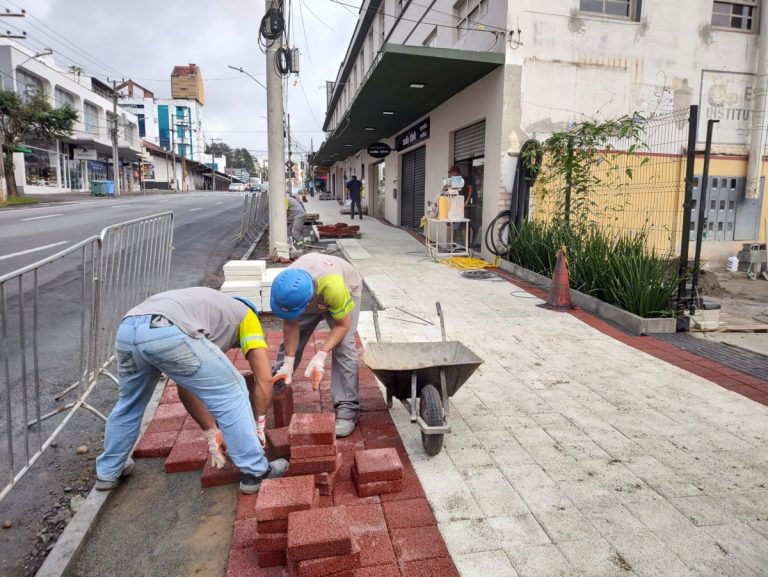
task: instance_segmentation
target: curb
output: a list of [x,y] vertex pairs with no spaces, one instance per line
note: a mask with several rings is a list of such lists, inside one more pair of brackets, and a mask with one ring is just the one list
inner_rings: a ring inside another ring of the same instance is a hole
[[[110,500],[115,491],[98,491],[92,488],[85,501],[77,511],[57,540],[53,548],[35,575],[35,577],[64,577],[68,574],[89,534],[95,526],[105,506]],[[141,425],[141,434],[145,430],[154,415],[165,387],[166,379],[161,378],[157,383],[148,407],[153,410],[144,413]]]

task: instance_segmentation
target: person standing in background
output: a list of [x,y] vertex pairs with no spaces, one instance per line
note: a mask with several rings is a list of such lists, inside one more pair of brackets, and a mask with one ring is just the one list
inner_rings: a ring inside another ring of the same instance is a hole
[[346,183],[346,187],[349,193],[351,202],[350,212],[351,214],[351,220],[354,220],[355,206],[358,206],[359,216],[362,221],[361,192],[362,187],[361,182],[357,179],[356,175],[352,175],[350,180]]

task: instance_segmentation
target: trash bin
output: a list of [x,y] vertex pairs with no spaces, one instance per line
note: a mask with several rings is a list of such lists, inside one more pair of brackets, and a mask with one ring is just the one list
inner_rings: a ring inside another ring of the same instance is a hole
[[109,196],[113,196],[115,191],[114,181],[106,180],[108,181],[104,181],[105,190],[105,194]]
[[99,180],[91,181],[90,187],[90,191],[92,195],[99,196],[106,194],[106,181]]

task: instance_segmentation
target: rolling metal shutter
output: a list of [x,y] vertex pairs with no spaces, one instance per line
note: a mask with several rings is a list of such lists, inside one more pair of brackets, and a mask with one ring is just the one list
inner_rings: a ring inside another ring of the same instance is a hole
[[402,181],[400,214],[401,220],[401,226],[412,228],[419,228],[421,219],[425,210],[425,173],[426,147],[422,147],[402,156]]
[[454,160],[461,160],[473,158],[484,157],[485,129],[485,120],[455,132],[454,137]]

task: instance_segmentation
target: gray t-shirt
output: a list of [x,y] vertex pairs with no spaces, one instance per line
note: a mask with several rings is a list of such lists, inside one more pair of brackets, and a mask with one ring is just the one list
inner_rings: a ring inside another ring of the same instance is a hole
[[150,297],[126,313],[125,317],[147,315],[161,315],[165,317],[191,338],[206,338],[225,352],[239,344],[239,325],[245,318],[249,309],[245,304],[225,294],[213,289],[201,287],[193,287],[159,293]]

